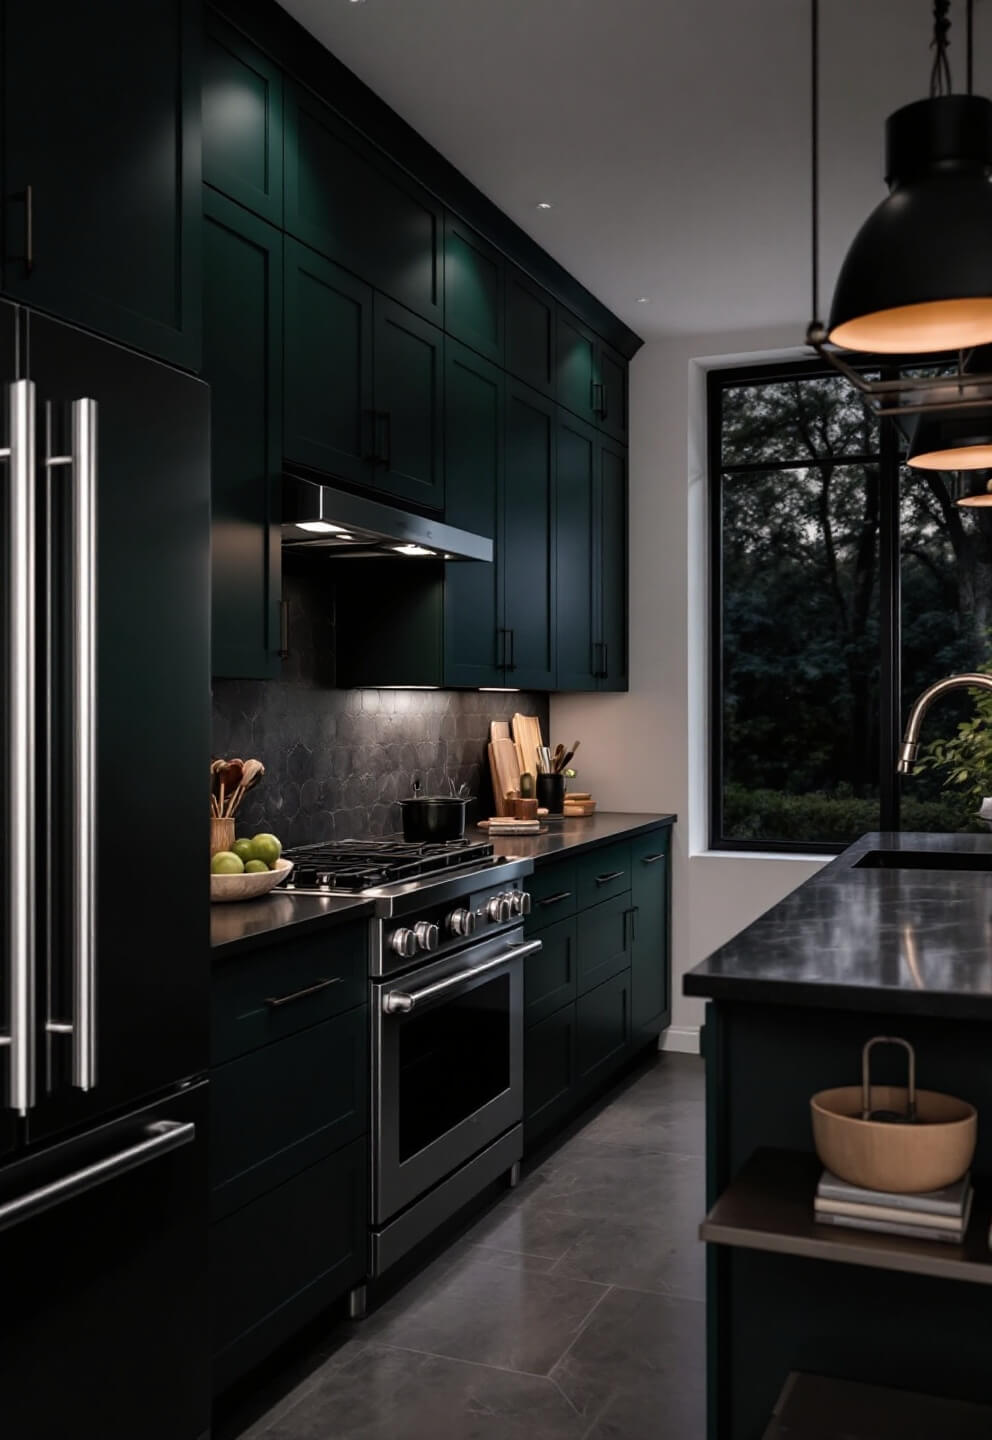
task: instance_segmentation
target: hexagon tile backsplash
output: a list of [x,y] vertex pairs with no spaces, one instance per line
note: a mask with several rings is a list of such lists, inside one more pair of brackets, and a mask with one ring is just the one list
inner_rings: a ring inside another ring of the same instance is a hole
[[393,833],[402,829],[398,799],[411,795],[414,776],[421,776],[424,793],[449,793],[449,779],[457,786],[466,781],[478,802],[468,810],[469,826],[493,813],[487,753],[490,719],[508,719],[517,712],[539,715],[547,739],[549,698],[544,694],[461,691],[337,690],[297,681],[213,680],[213,734],[215,755],[258,757],[266,766],[265,776],[243,803],[238,819],[238,834],[272,831],[287,845]]

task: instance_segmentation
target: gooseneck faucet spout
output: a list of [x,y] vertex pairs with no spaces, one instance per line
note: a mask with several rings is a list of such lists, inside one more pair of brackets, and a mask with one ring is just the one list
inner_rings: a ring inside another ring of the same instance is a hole
[[966,673],[947,677],[932,684],[917,697],[910,710],[900,751],[897,769],[899,774],[911,774],[916,768],[919,740],[923,718],[933,702],[945,693],[964,688],[976,688],[992,691],[992,675],[980,673]]

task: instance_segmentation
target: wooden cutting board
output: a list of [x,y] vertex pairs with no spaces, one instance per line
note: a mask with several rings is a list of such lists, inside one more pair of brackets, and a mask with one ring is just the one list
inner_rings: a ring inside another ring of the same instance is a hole
[[509,739],[511,738],[509,721],[492,721],[490,727],[490,740],[494,741],[498,739]]
[[566,798],[563,807],[563,814],[567,817],[577,818],[590,816],[595,813],[597,803],[593,800],[573,801]]
[[489,751],[496,814],[502,816],[510,812],[505,798],[508,791],[518,791],[520,781],[520,771],[516,747],[511,739],[496,739],[490,742]]
[[518,754],[518,766],[520,772],[528,771],[536,775],[538,768],[537,749],[544,744],[539,719],[535,716],[529,716],[516,713],[512,720],[512,731]]

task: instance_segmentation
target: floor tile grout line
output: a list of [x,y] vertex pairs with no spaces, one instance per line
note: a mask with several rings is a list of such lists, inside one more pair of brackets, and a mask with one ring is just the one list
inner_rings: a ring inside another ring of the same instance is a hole
[[586,1330],[599,1307],[615,1287],[611,1285],[604,1289],[603,1293],[596,1302],[583,1321],[572,1339],[547,1372],[549,1378],[553,1378],[554,1372],[568,1355]]
[[[500,1373],[543,1381],[553,1380],[551,1374],[518,1369],[508,1366],[495,1365],[491,1363],[464,1357],[458,1357],[410,1346],[403,1346],[386,1342],[374,1341],[370,1344],[382,1349],[411,1354]],[[557,1382],[553,1382],[558,1389]]]

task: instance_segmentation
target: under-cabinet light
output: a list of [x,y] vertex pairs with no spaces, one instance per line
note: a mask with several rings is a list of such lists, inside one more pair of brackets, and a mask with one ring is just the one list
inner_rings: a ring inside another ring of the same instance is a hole
[[478,687],[479,693],[519,693],[520,687]]
[[410,556],[419,556],[436,557],[436,552],[428,548],[412,543],[396,545],[392,547],[395,553]]
[[297,522],[297,528],[304,531],[314,533],[332,533],[344,536],[346,533],[343,528],[323,520],[317,520],[308,522]]

